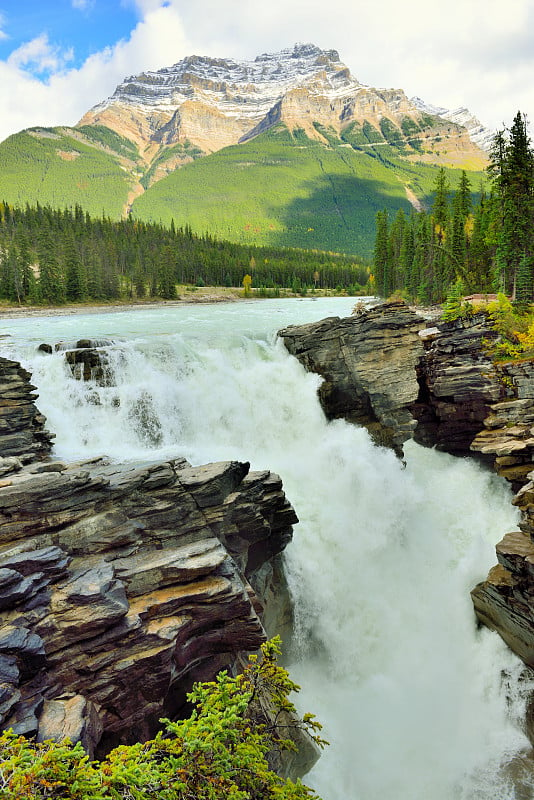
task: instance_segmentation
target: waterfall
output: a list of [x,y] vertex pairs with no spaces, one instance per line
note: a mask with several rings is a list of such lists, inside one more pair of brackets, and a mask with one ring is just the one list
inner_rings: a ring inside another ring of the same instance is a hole
[[[231,459],[249,460],[253,468],[277,471],[301,521],[284,556],[295,606],[295,632],[289,655],[292,677],[303,686],[298,707],[316,713],[331,744],[306,780],[327,800],[517,800],[534,797],[533,785],[521,775],[521,760],[529,745],[519,726],[528,689],[521,664],[495,633],[476,627],[469,592],[495,561],[494,543],[518,523],[509,490],[500,479],[469,460],[455,458],[408,443],[405,466],[388,450],[374,446],[365,430],[340,421],[326,422],[316,396],[319,378],[305,372],[276,339],[275,332],[284,325],[350,313],[351,300],[273,301],[5,321],[0,354],[19,359],[31,371],[40,396],[38,404],[56,435],[55,455],[70,460],[106,454],[117,460],[163,459],[181,454],[194,464]],[[61,352],[46,355],[35,350],[40,342],[70,341],[87,336],[114,339],[109,354],[115,385],[103,386],[74,380]]]

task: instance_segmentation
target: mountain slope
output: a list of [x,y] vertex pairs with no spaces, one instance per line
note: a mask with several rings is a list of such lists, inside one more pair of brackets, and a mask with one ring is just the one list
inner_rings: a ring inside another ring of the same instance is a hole
[[[232,241],[322,249],[370,256],[373,247],[376,212],[386,207],[394,214],[401,207],[408,212],[416,197],[429,202],[438,167],[413,164],[401,158],[398,150],[383,140],[374,146],[352,145],[332,135],[328,145],[309,139],[303,131],[290,132],[285,126],[280,125],[246,143],[222,149],[174,172],[154,185],[134,202],[132,214],[140,218],[170,224],[171,218],[179,225],[188,225],[200,232],[205,230]],[[471,180],[476,187],[481,176],[478,172]],[[451,171],[451,181],[460,177]]]
[[136,217],[191,226],[197,233],[208,231],[235,241],[317,248],[368,255],[372,247],[375,211],[384,207],[394,210],[427,203],[439,164],[471,171],[477,187],[488,156],[479,146],[487,132],[464,110],[450,112],[408,99],[401,89],[376,89],[358,82],[336,53],[310,44],[256,57],[251,63],[191,56],[166,69],[127,78],[110,97],[86,113],[76,128],[30,129],[0,143],[0,198],[12,203],[39,202],[58,206],[80,204],[94,214],[105,213],[115,218],[132,212]]
[[22,205],[28,202],[46,204],[56,207],[79,205],[94,215],[106,214],[114,218],[122,216],[138,191],[135,173],[139,154],[132,142],[123,139],[110,129],[93,127],[88,129],[54,128],[33,128],[12,136],[0,144],[0,187],[2,199],[14,204]]

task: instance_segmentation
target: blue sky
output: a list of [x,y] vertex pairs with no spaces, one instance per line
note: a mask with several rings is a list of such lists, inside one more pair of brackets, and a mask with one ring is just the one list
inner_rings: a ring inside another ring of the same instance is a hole
[[138,21],[140,16],[133,3],[122,3],[109,0],[102,2],[95,0],[55,0],[51,3],[44,0],[9,0],[9,2],[0,2],[0,12],[2,16],[2,23],[0,27],[5,36],[0,41],[0,59],[5,60],[15,50],[25,43],[33,40],[45,34],[59,53],[72,55],[66,63],[72,67],[80,67],[88,56],[113,45],[120,39],[128,35]]
[[402,0],[261,0],[0,0],[0,139],[32,125],[74,125],[89,108],[110,95],[125,76],[170,65],[190,54],[252,59],[259,53],[276,51],[299,42],[312,42],[326,49],[336,49],[359,81],[378,87],[400,88],[433,104],[453,109],[465,105],[487,125],[495,128],[510,123],[518,108],[534,120],[534,0]]

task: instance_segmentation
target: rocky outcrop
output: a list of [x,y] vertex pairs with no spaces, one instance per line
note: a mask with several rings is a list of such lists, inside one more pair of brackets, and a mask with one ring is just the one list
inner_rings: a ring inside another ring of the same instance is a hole
[[6,459],[18,459],[20,463],[33,459],[46,457],[51,449],[53,436],[45,430],[45,418],[37,409],[34,402],[36,396],[34,393],[35,387],[31,385],[29,373],[16,362],[1,357],[0,362],[0,478],[5,468],[17,463],[13,461],[6,463]]
[[530,667],[534,668],[534,473],[533,469],[534,453],[534,399],[524,398],[505,402],[493,406],[492,412],[485,421],[486,429],[476,437],[472,447],[494,457],[497,470],[512,483],[517,492],[512,502],[520,511],[519,531],[508,532],[496,547],[498,565],[490,571],[485,581],[478,584],[471,593],[476,613],[482,623],[497,631],[507,643]]
[[88,381],[92,380],[101,386],[114,385],[114,374],[109,362],[109,348],[115,344],[112,340],[104,339],[81,339],[74,342],[58,342],[53,346],[47,343],[43,343],[37,348],[40,352],[50,354],[55,351],[60,351],[64,352],[65,359],[70,368],[73,377],[78,380]]
[[365,425],[379,443],[389,445],[398,451],[406,440],[412,436],[417,423],[409,410],[419,396],[419,386],[416,368],[423,356],[423,344],[418,332],[425,322],[402,303],[387,303],[374,310],[364,311],[347,318],[332,317],[316,323],[285,328],[278,332],[288,350],[310,371],[320,374],[324,380],[319,390],[320,403],[329,419],[342,417],[352,422]]
[[496,337],[484,315],[428,328],[428,322],[401,302],[388,302],[369,309],[362,309],[350,317],[342,319],[335,317],[307,325],[289,327],[278,332],[286,347],[309,370],[325,378],[318,395],[328,418],[340,417],[366,426],[378,443],[392,446],[399,452],[404,442],[413,437],[422,444],[457,454],[468,454],[474,439],[482,431],[493,404],[514,393],[506,388],[513,383],[512,378],[497,369],[486,354],[485,341]]
[[498,564],[471,593],[478,620],[499,632],[508,645],[530,666],[534,666],[534,363],[529,361],[494,364],[487,354],[487,342],[496,336],[484,315],[431,327],[402,304],[387,303],[345,319],[333,318],[309,325],[290,327],[279,332],[287,348],[308,368],[325,378],[318,394],[328,417],[342,416],[366,426],[381,444],[389,444],[399,452],[404,442],[412,437],[419,443],[461,456],[472,455],[485,461],[510,483],[516,494],[513,502],[521,511],[519,530],[508,533],[496,547]]
[[[162,463],[116,464],[104,458],[75,463],[8,456],[1,459],[0,502],[0,726],[32,737],[80,740],[90,753],[101,754],[117,743],[129,743],[153,735],[160,718],[179,715],[193,681],[210,679],[223,667],[234,669],[245,652],[256,650],[267,637],[263,619],[278,628],[272,610],[265,611],[265,599],[275,591],[273,581],[279,568],[278,555],[290,540],[296,516],[284,494],[279,476],[269,472],[251,472],[247,463],[227,462],[194,467],[181,458]],[[31,428],[36,415],[27,375],[17,365],[0,359],[0,365],[18,387],[27,385],[25,418]],[[1,431],[0,452],[13,449],[12,435]],[[1,411],[10,395],[0,389]]]

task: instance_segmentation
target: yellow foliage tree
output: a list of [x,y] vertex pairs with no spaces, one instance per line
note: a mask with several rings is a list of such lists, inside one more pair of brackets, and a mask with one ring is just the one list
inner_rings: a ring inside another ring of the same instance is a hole
[[250,296],[251,292],[252,279],[250,275],[247,273],[244,277],[242,282],[244,293],[246,297]]

